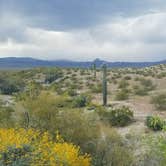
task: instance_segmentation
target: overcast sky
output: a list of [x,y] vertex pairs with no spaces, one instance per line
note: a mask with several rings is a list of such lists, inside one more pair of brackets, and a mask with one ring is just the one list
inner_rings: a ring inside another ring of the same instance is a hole
[[0,57],[31,57],[41,59],[53,60],[57,59],[82,60],[93,60],[96,58],[100,58],[104,60],[115,61],[156,61],[166,59],[166,0],[0,0]]

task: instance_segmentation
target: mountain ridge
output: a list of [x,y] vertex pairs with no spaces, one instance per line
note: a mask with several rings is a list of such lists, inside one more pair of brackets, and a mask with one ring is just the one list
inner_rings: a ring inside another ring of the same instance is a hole
[[95,63],[97,67],[101,67],[103,63],[106,63],[109,68],[122,67],[120,68],[129,67],[139,67],[137,68],[145,67],[154,66],[152,65],[166,64],[166,60],[159,61],[153,62],[111,62],[99,59],[98,58],[93,61],[80,61],[62,60],[45,60],[37,59],[26,57],[8,57],[4,58],[0,58],[0,69],[4,69],[23,68],[44,67],[77,67],[88,68],[90,67]]

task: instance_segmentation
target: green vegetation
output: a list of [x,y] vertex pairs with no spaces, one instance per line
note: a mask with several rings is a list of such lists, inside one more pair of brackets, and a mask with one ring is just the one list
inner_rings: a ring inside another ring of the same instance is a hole
[[[75,68],[40,68],[12,71],[0,71],[0,138],[8,141],[0,141],[0,165],[4,166],[9,160],[11,165],[22,165],[29,166],[34,162],[34,158],[43,163],[50,163],[56,160],[63,165],[67,164],[73,166],[72,161],[80,164],[80,161],[87,161],[85,166],[144,166],[163,166],[166,159],[165,153],[166,149],[163,137],[157,137],[165,134],[165,119],[166,115],[164,111],[155,112],[155,106],[157,110],[166,110],[165,79],[166,65],[138,69],[134,68],[118,68],[110,69],[105,65],[100,68],[93,65],[91,69]],[[52,145],[57,145],[61,147],[57,153],[49,153],[56,149],[52,149]],[[64,158],[64,154],[72,154],[70,160]],[[49,157],[54,154],[61,155],[61,158]],[[60,142],[57,142],[57,132],[60,137]],[[85,153],[85,158],[80,159]],[[20,143],[17,147],[16,141]],[[38,144],[38,140],[43,141]],[[35,147],[40,145],[40,149]],[[27,135],[30,131],[31,135]],[[40,155],[48,155],[43,157]],[[156,141],[156,146],[153,145]],[[25,135],[25,137],[20,136]]]
[[94,64],[93,66],[94,76],[94,80],[96,77],[96,64]]
[[107,66],[105,65],[103,65],[103,105],[106,106],[107,104]]
[[129,85],[129,83],[125,80],[121,80],[119,84],[119,88],[124,89],[126,89]]
[[155,116],[148,116],[146,119],[146,125],[150,128],[155,131],[162,130],[163,129],[165,125],[165,121],[160,118],[161,117]]
[[58,79],[59,78],[63,77],[62,76],[62,72],[58,69],[48,69],[45,73],[46,77],[45,75],[45,82],[47,83],[51,83]]
[[152,102],[158,110],[166,110],[166,94],[160,94],[152,97]]
[[91,85],[91,88],[90,86],[92,93],[101,93],[102,91],[102,84],[101,83],[96,85]]
[[127,100],[129,97],[129,90],[127,89],[121,89],[116,95],[115,99],[118,100]]
[[139,86],[138,84],[133,86],[134,92],[136,95],[143,96],[148,95],[149,92],[153,90],[155,90],[156,86],[156,85],[153,84],[152,80],[149,79],[139,78],[137,76],[136,81],[139,81],[140,82]]
[[73,99],[72,103],[73,101],[73,107],[78,107],[79,108],[84,107],[88,105],[90,101],[90,97],[89,97],[85,95],[79,95],[81,96],[77,96]]
[[0,105],[0,127],[8,127],[6,128],[11,127],[12,127],[14,123],[14,119],[12,118],[12,114],[14,111],[11,107]]
[[118,126],[120,127],[125,126],[129,124],[133,121],[133,111],[132,111],[127,107],[123,106],[122,108],[111,108],[107,110],[99,110],[99,114],[101,118],[102,119],[106,121],[107,123],[108,121],[110,125],[114,126]]

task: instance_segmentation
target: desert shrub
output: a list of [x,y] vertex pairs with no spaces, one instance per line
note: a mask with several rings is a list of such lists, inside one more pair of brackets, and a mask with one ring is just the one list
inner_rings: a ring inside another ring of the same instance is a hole
[[78,74],[74,73],[71,75],[72,79],[77,80],[77,77],[76,79],[77,75]]
[[72,142],[77,145],[79,145],[84,152],[91,152],[87,146],[88,143],[91,142],[95,142],[95,140],[99,138],[100,134],[100,132],[97,119],[97,115],[96,115],[92,113],[86,113],[82,110],[78,109],[65,109],[60,112],[60,114],[58,120],[57,120],[51,124],[55,126],[54,129],[50,132],[54,133],[55,129],[58,130],[64,139],[65,140],[71,142]]
[[116,85],[118,82],[115,78],[113,81],[113,85],[114,83]]
[[12,94],[23,90],[25,85],[25,82],[23,81],[23,77],[20,77],[17,72],[11,72],[7,71],[9,72],[4,72],[0,73],[0,93],[8,95],[12,95]]
[[52,83],[50,87],[48,88],[53,91],[54,91],[59,95],[63,95],[64,93],[63,84],[61,83]]
[[137,85],[133,86],[134,92],[136,95],[143,96],[148,95],[148,92],[154,90],[156,87],[157,86],[153,84],[152,80],[148,79],[140,78],[139,77],[135,80],[140,81],[141,85],[140,83],[140,86]]
[[152,80],[148,79],[143,79],[143,78],[140,80],[142,85],[148,90],[153,90],[155,88],[155,84],[154,86]]
[[0,90],[2,94],[11,95],[14,93],[18,92],[19,90],[19,89],[15,84],[9,83],[5,83],[3,86],[3,88],[2,86]]
[[111,125],[116,126],[124,126],[128,124],[132,121],[133,117],[133,112],[127,107],[121,107],[123,108],[115,109],[111,110],[110,113],[109,120]]
[[31,129],[27,130],[21,129],[15,129],[11,128],[13,129],[0,129],[0,151],[1,155],[0,156],[0,161],[4,166],[9,165],[18,165],[18,163],[24,165],[34,165],[38,166],[45,165],[52,165],[56,166],[63,165],[73,165],[86,166],[90,166],[90,163],[91,159],[89,155],[85,154],[85,155],[81,154],[80,148],[71,143],[68,143],[63,140],[59,135],[56,136],[56,140],[53,140],[50,135],[46,132],[45,133],[41,133],[38,131]]
[[86,75],[86,72],[83,68],[82,70],[81,68],[80,73],[81,76]]
[[62,88],[62,84],[58,83],[53,83],[49,86],[49,90],[55,91],[60,88]]
[[46,71],[45,72],[45,82],[47,83],[51,83],[58,79],[59,78],[63,77],[62,76],[62,71],[58,69],[54,68],[56,69],[53,68],[51,68]]
[[77,93],[75,89],[70,88],[68,89],[67,90],[67,94],[72,97],[77,95]]
[[134,80],[135,82],[136,80],[136,82],[140,80],[140,78],[139,77],[135,77]]
[[129,86],[129,83],[125,80],[124,79],[120,81],[119,84],[119,88],[125,89],[126,88]]
[[125,76],[124,79],[127,80],[131,80],[133,78],[130,76]]
[[0,127],[10,127],[14,125],[14,118],[13,120],[12,114],[14,111],[11,107],[1,106],[0,107]]
[[121,89],[116,95],[115,99],[118,100],[127,100],[129,97],[129,90],[127,89]]
[[144,88],[144,90],[149,91],[154,90],[156,86],[153,84],[152,80],[148,79],[147,79],[141,78],[143,79],[140,79],[141,84]]
[[[22,103],[25,109],[29,114],[30,116],[30,120],[29,125],[32,127],[40,129],[45,131],[48,130],[54,130],[55,125],[51,124],[54,123],[55,123],[58,117],[59,111],[65,107],[71,107],[70,105],[71,102],[68,97],[64,96],[56,96],[50,93],[44,92],[42,92],[36,99],[26,98],[26,100],[22,101]],[[20,118],[20,124],[21,126],[25,124],[26,119],[24,113],[22,113]],[[26,124],[25,126],[27,126]]]
[[67,75],[71,75],[72,73],[71,69],[68,69],[66,73]]
[[70,88],[73,89],[79,89],[80,85],[79,84],[75,82],[76,83],[71,83]]
[[81,96],[76,96],[73,100],[72,105],[73,103],[73,107],[78,107],[78,108],[87,106],[89,104],[90,100],[90,98],[88,96],[84,95],[79,95]]
[[166,140],[164,135],[159,135],[161,136],[155,136],[157,137],[151,136],[149,136],[143,139],[145,139],[144,143],[145,142],[146,142],[146,146],[148,146],[148,152],[145,162],[144,160],[144,165],[153,166],[151,165],[156,166],[165,166],[166,160]]
[[144,89],[144,88],[137,85],[135,85],[134,87],[133,85],[134,93],[135,94],[140,96],[144,96],[148,94],[147,90]]
[[87,145],[90,147],[96,147],[93,149],[95,149],[93,153],[92,154],[93,158],[92,159],[92,165],[96,166],[100,166],[104,165],[107,166],[111,165],[120,166],[124,166],[132,165],[133,161],[133,159],[132,150],[127,147],[124,141],[118,133],[112,128],[104,128],[106,127],[102,128],[104,135],[105,133],[104,138],[101,138],[95,145],[91,143]]
[[95,85],[91,86],[91,89],[92,93],[101,93],[102,91],[102,84],[97,84],[99,85]]
[[25,90],[22,92],[20,92],[16,94],[15,93],[16,101],[25,100],[27,98],[33,98],[33,99],[37,97],[39,95],[43,88],[42,88],[41,84],[37,83],[33,81],[29,82],[25,87]]
[[151,101],[155,106],[158,110],[166,110],[166,94],[160,94],[152,97],[152,101]]
[[1,157],[0,160],[0,165],[5,166],[5,165],[20,166],[22,165],[27,166],[31,165],[32,158],[31,156],[32,152],[32,148],[28,145],[22,145],[21,147],[17,147],[13,145],[14,146],[11,146],[7,147],[6,151],[0,152]]
[[115,73],[114,75],[113,73],[113,79],[119,79],[123,76],[119,73]]
[[106,110],[101,110],[98,112],[102,120],[103,120],[107,122],[109,122],[110,125],[115,126],[122,126],[122,127],[127,125],[131,123],[133,119],[133,111],[132,111],[127,107],[124,106],[120,108],[113,108]]
[[157,78],[160,79],[166,77],[166,72],[162,72],[159,74],[157,74]]
[[27,118],[27,114],[22,114],[20,118],[20,126],[27,128],[27,126],[33,128],[38,129],[41,131],[47,131],[52,135],[54,135],[55,131],[59,131],[66,141],[70,141],[78,145],[83,149],[85,143],[94,139],[98,136],[99,132],[97,123],[96,119],[97,119],[93,114],[87,113],[80,109],[73,109],[71,105],[72,101],[68,101],[68,98],[60,96],[55,96],[51,94],[43,93],[45,94],[41,94],[37,99],[33,100],[29,100],[25,101],[24,106],[25,108],[28,112],[29,116]]
[[148,116],[146,119],[146,125],[150,128],[155,131],[162,130],[165,124],[165,121],[160,118],[161,117],[155,116]]

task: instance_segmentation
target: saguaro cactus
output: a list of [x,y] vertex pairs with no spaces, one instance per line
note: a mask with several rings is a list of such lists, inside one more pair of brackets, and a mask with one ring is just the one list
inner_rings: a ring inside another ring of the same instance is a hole
[[94,78],[96,78],[96,64],[94,62],[93,66],[94,74]]
[[103,105],[106,106],[107,104],[107,67],[105,63],[103,66]]

